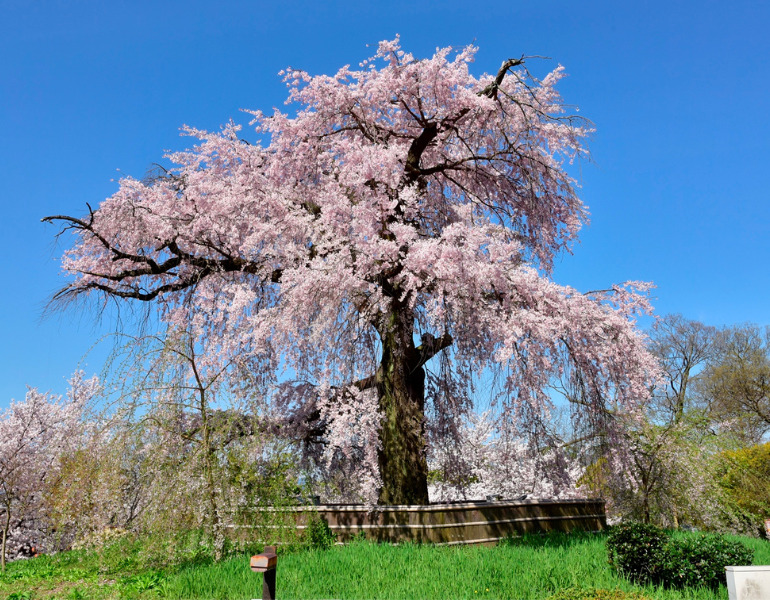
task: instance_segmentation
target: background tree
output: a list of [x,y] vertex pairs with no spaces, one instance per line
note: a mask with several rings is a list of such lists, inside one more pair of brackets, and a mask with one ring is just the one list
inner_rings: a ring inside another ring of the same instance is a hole
[[[41,510],[47,489],[54,483],[59,472],[61,454],[77,447],[80,440],[81,422],[84,410],[99,388],[98,379],[86,379],[78,372],[70,381],[71,387],[66,399],[41,393],[33,388],[28,390],[24,400],[20,402],[12,401],[10,407],[0,412],[0,520],[0,567],[5,571],[9,535],[13,522],[30,529],[34,521],[47,520]],[[45,527],[41,525],[35,528],[45,532]],[[39,538],[38,543],[46,541]]]
[[720,484],[725,490],[748,530],[755,534],[759,531],[761,535],[765,535],[764,521],[770,513],[770,444],[767,443],[723,452],[719,457],[718,472]]
[[[502,423],[531,438],[546,435],[552,403],[547,385],[568,364],[582,392],[582,411],[599,414],[608,404],[632,404],[644,398],[657,367],[633,325],[633,313],[648,309],[642,284],[584,294],[549,280],[555,255],[569,249],[587,215],[564,164],[586,153],[581,142],[590,131],[582,120],[567,114],[555,87],[563,73],[560,67],[539,81],[524,68],[524,59],[507,59],[495,75],[473,76],[469,70],[476,48],[443,49],[423,61],[402,50],[397,41],[381,42],[377,54],[355,70],[345,66],[332,76],[314,76],[290,68],[284,75],[296,114],[253,112],[260,143],[245,143],[232,123],[218,133],[186,130],[201,141],[194,149],[169,156],[176,166],[154,181],[122,180],[118,192],[84,217],[51,216],[77,235],[63,262],[64,269],[76,277],[56,297],[63,299],[92,292],[111,298],[155,302],[171,326],[189,331],[208,355],[250,357],[262,397],[271,400],[278,383],[294,379],[292,409],[313,419],[309,442],[320,441],[326,458],[361,450],[356,479],[368,482],[368,494],[383,503],[428,503],[425,415],[450,423],[471,411],[476,375],[489,370],[500,375],[494,400]],[[434,356],[439,368],[425,372]]]
[[581,483],[608,498],[608,507],[615,517],[632,518],[672,527],[687,524],[704,528],[756,532],[756,523],[750,523],[746,503],[736,500],[744,492],[756,497],[763,472],[756,457],[764,456],[761,447],[744,448],[747,443],[752,444],[762,430],[762,418],[755,411],[763,405],[761,387],[765,345],[761,329],[755,326],[716,328],[675,314],[658,318],[651,330],[650,347],[660,361],[665,377],[654,389],[650,402],[637,414],[620,414],[626,423],[613,448],[606,448],[586,471]]
[[44,508],[51,526],[76,544],[88,544],[109,536],[110,529],[119,534],[134,529],[148,504],[147,490],[151,474],[147,467],[152,458],[152,451],[143,445],[147,440],[137,433],[134,425],[126,420],[114,417],[109,419],[95,418],[90,419],[84,435],[78,445],[61,454],[59,473],[46,491]]
[[522,438],[498,435],[494,415],[489,411],[481,414],[471,414],[460,423],[459,438],[438,438],[433,440],[430,446],[429,461],[431,468],[431,498],[439,502],[482,499],[488,496],[499,496],[505,498],[571,498],[578,497],[577,482],[584,469],[577,457],[566,452],[562,448],[546,447],[534,448],[525,443]]
[[624,435],[611,453],[606,455],[588,469],[582,483],[608,499],[608,510],[616,518],[632,519],[676,529],[683,525],[707,529],[740,529],[740,525],[719,482],[718,465],[719,456],[724,447],[720,439],[712,434],[692,415],[687,415],[677,422],[664,425],[647,420],[634,420],[628,423]]
[[701,379],[700,391],[714,421],[722,432],[731,432],[739,437],[745,445],[753,445],[762,441],[770,429],[770,328],[751,324],[746,324],[725,329],[722,336],[718,360],[713,361]]
[[681,421],[695,396],[691,385],[699,373],[709,364],[713,363],[719,354],[721,336],[716,327],[706,325],[701,322],[687,319],[680,314],[664,315],[656,320],[652,328],[650,349],[659,360],[665,375],[665,384],[656,388],[655,398],[657,407],[662,413],[657,418],[665,423],[675,423]]
[[716,518],[719,492],[716,486],[712,458],[719,448],[709,431],[707,421],[697,407],[696,380],[700,374],[718,355],[720,335],[717,328],[676,314],[659,317],[653,325],[650,340],[650,349],[659,360],[664,373],[664,379],[655,389],[643,419],[629,422],[626,429],[627,447],[631,460],[628,467],[633,495],[625,498],[625,503],[637,517],[648,523],[653,521],[678,528],[680,519],[701,525]]
[[271,469],[278,470],[287,487],[298,475],[283,467],[288,458],[269,444],[272,439],[252,403],[253,398],[238,387],[241,366],[235,357],[220,362],[219,355],[205,355],[187,330],[169,330],[162,336],[145,335],[140,338],[130,338],[112,364],[114,379],[120,378],[119,415],[134,433],[127,439],[141,447],[138,466],[146,483],[143,493],[143,513],[137,526],[140,530],[171,533],[199,530],[207,536],[217,560],[222,557],[225,549],[227,527],[241,523],[239,518],[245,510],[271,502],[285,501],[290,490],[283,490],[283,497],[276,497]]

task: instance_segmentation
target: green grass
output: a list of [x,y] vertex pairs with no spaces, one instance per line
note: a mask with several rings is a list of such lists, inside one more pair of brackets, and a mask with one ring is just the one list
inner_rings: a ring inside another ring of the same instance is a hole
[[[605,535],[573,534],[518,539],[495,547],[443,547],[411,545],[391,546],[360,542],[324,551],[306,550],[279,554],[277,594],[280,599],[334,598],[341,599],[487,599],[492,598],[543,599],[568,588],[635,591],[654,599],[722,600],[727,598],[727,590],[665,590],[632,585],[612,572],[606,562]],[[100,553],[79,551],[10,564],[6,576],[0,576],[0,600],[75,599],[144,599],[149,598],[235,600],[261,597],[261,575],[250,572],[247,555],[235,556],[216,565],[200,557],[187,558],[181,566],[163,566],[156,551],[152,554],[142,544],[124,540]],[[770,564],[770,543],[748,538],[735,538],[755,548],[755,564]]]

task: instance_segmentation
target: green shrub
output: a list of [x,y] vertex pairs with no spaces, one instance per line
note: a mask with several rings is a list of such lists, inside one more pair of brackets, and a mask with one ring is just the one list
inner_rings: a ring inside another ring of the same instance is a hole
[[638,523],[630,523],[611,528],[607,541],[609,563],[618,573],[623,575],[630,580],[640,584],[657,583],[661,580],[662,567],[661,562],[668,539],[664,531],[655,526]]
[[750,565],[753,559],[753,551],[742,544],[730,541],[719,535],[681,536],[670,539],[662,529],[649,525],[632,523],[613,528],[608,537],[607,544],[609,562],[618,573],[637,583],[646,584],[661,584],[667,587],[703,587],[716,588],[725,582],[725,565]]
[[673,587],[695,587],[700,586],[715,588],[726,582],[725,573],[725,565],[751,565],[753,558],[753,551],[740,543],[727,540],[718,535],[702,535],[697,537],[677,538],[669,540],[662,563],[664,584]]
[[336,536],[331,530],[326,519],[314,514],[308,523],[305,533],[304,541],[307,546],[314,549],[325,550],[331,548],[336,542]]

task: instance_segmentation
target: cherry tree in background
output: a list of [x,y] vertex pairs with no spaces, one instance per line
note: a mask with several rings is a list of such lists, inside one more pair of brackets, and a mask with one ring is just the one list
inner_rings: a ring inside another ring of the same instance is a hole
[[418,59],[401,49],[397,40],[381,43],[375,56],[354,69],[345,66],[332,76],[312,76],[292,68],[284,73],[294,114],[252,112],[260,142],[245,143],[232,123],[216,134],[187,128],[200,142],[192,150],[168,155],[176,166],[153,180],[122,179],[119,190],[84,217],[49,216],[77,235],[63,259],[63,269],[75,277],[58,295],[59,300],[87,294],[155,303],[168,324],[193,332],[206,355],[250,361],[255,384],[266,401],[283,408],[283,432],[316,447],[327,464],[346,456],[357,470],[349,475],[382,503],[428,503],[426,425],[452,437],[461,419],[473,410],[474,386],[480,374],[495,373],[498,382],[493,400],[499,423],[546,443],[552,401],[547,386],[566,369],[580,390],[581,414],[597,414],[612,405],[629,405],[644,399],[657,368],[633,322],[634,313],[648,310],[644,285],[632,284],[584,294],[549,279],[555,257],[574,242],[587,214],[563,165],[586,153],[582,141],[590,131],[582,120],[567,114],[555,87],[564,74],[560,67],[539,81],[526,70],[523,59],[506,60],[495,75],[474,76],[469,69],[477,49],[439,49],[431,59]]
[[99,389],[98,378],[85,379],[82,372],[78,372],[70,379],[70,389],[65,399],[30,388],[23,402],[12,401],[8,409],[0,411],[0,516],[3,520],[0,524],[0,563],[5,571],[7,545],[12,523],[34,520],[43,517],[38,514],[45,488],[56,476],[62,455],[76,447],[80,439],[83,411]]
[[431,498],[440,502],[479,499],[489,496],[500,496],[506,498],[541,498],[556,499],[577,497],[579,493],[577,487],[584,470],[577,458],[568,456],[562,448],[534,449],[524,443],[521,438],[499,433],[494,416],[489,410],[480,414],[471,414],[461,420],[456,438],[435,438],[430,445],[429,462],[432,474],[430,488]]

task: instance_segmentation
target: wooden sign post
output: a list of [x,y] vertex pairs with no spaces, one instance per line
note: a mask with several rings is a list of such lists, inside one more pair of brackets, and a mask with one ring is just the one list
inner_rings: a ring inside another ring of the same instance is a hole
[[250,562],[251,571],[263,573],[263,577],[262,600],[275,600],[277,558],[275,546],[266,546],[261,554],[252,556]]

